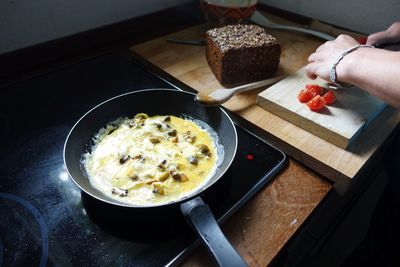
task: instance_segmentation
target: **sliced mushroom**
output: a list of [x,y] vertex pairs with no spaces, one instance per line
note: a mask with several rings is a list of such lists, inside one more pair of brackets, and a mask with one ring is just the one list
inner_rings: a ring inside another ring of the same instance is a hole
[[130,179],[134,181],[137,181],[139,178],[140,177],[136,174],[131,175],[133,176],[129,176]]
[[128,155],[124,155],[120,158],[119,162],[121,165],[126,163],[130,158],[130,156]]
[[172,130],[167,133],[169,137],[170,136],[173,137],[177,136],[177,132],[176,129],[174,129]]
[[132,159],[139,159],[139,160],[143,158],[143,155],[141,154],[137,154],[133,156]]
[[146,120],[149,116],[145,113],[139,113],[135,115],[134,118],[135,120],[140,121]]
[[199,145],[199,152],[203,155],[210,157],[212,154],[208,146],[204,144],[200,144],[202,145]]
[[163,172],[161,173],[157,176],[157,180],[162,182],[168,179],[170,175],[170,173],[168,172]]
[[130,120],[128,123],[128,127],[131,128],[136,128],[137,126],[136,122],[134,120]]
[[162,169],[160,170],[165,170],[167,164],[167,160],[164,159],[164,160],[157,165],[157,168]]
[[189,180],[189,179],[185,174],[176,172],[177,171],[174,171],[170,172],[170,173],[174,180],[181,182],[185,182]]
[[133,181],[137,181],[139,178],[139,176],[138,176],[133,168],[129,168],[127,174],[128,177]]
[[189,156],[188,159],[189,163],[191,163],[193,165],[198,165],[198,161],[197,157],[192,155],[193,156]]
[[152,184],[153,188],[152,192],[156,194],[164,195],[165,191],[164,190],[164,186],[163,184],[159,182],[156,182]]
[[122,197],[126,197],[128,194],[128,190],[126,189],[122,189],[113,187],[111,191],[113,195],[114,194]]
[[118,130],[118,127],[114,125],[111,125],[109,130],[107,134],[108,135],[112,134],[117,128]]
[[162,124],[157,122],[155,122],[154,125],[158,130],[161,130],[162,128]]
[[135,127],[144,126],[145,124],[145,122],[148,117],[148,115],[144,113],[139,113],[135,115],[133,119],[135,123]]
[[187,131],[185,135],[183,136],[185,141],[192,144],[193,143],[195,142],[196,138],[195,134],[194,136],[190,131]]
[[149,141],[153,144],[156,144],[161,142],[160,138],[158,137],[153,136],[149,137]]

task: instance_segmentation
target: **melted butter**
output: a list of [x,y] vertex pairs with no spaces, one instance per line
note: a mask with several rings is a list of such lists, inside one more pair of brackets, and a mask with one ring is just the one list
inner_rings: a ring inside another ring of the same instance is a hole
[[[161,204],[175,201],[191,193],[204,185],[215,172],[217,159],[216,145],[210,133],[200,127],[193,121],[172,116],[168,116],[170,120],[165,120],[167,116],[155,116],[147,118],[144,122],[135,122],[132,127],[132,119],[121,119],[111,124],[116,124],[116,128],[110,125],[98,133],[95,138],[95,144],[91,153],[86,154],[83,162],[91,183],[94,187],[107,195],[124,202],[136,205],[148,205]],[[201,151],[201,145],[206,145],[210,151],[206,153]],[[177,174],[183,179],[174,179],[173,174]],[[176,130],[176,137],[172,132]],[[191,162],[194,158],[196,163]]]

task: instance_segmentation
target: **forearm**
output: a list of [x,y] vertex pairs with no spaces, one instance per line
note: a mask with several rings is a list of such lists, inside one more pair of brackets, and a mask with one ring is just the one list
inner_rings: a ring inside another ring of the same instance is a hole
[[347,82],[363,89],[373,95],[385,101],[392,106],[400,109],[400,52],[394,52],[381,49],[369,48],[361,48],[346,56],[338,65],[337,70],[338,79],[342,82]]

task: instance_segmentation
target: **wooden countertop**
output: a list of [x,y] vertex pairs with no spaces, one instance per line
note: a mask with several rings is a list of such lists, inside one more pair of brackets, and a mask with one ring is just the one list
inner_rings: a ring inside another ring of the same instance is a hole
[[[332,184],[329,180],[347,182],[358,175],[361,169],[365,167],[399,120],[399,115],[392,109],[387,109],[381,114],[382,118],[373,122],[370,128],[383,127],[389,129],[385,134],[367,130],[350,149],[346,150],[337,147],[274,115],[256,105],[256,98],[258,91],[249,93],[239,94],[229,101],[223,106],[263,129],[269,137],[268,141],[284,151],[290,156],[288,166],[278,175],[274,181],[264,188],[239,211],[223,225],[223,229],[229,239],[250,266],[267,266],[280,250],[299,228],[332,188]],[[156,67],[198,91],[204,90],[209,87],[220,87],[207,65],[204,55],[204,47],[174,44],[166,41],[166,36],[136,45],[130,48],[135,55],[143,57]],[[318,39],[302,34],[272,31],[270,32],[279,39],[283,49],[280,66],[277,75],[290,75],[305,65],[309,54],[324,42]],[[201,248],[183,264],[186,266],[210,266],[210,256]],[[193,39],[202,37],[207,26],[201,25],[169,35],[169,37]],[[276,17],[275,20],[290,24],[294,24]],[[296,131],[296,138],[292,136]]]
[[[267,88],[263,87],[258,90],[236,95],[223,105],[243,118],[262,128],[272,136],[270,141],[294,158],[331,180],[342,184],[343,189],[352,179],[358,175],[364,166],[372,157],[400,120],[400,113],[389,107],[385,108],[361,133],[351,145],[346,149],[341,148],[279,117],[257,105],[256,100],[257,94]],[[205,59],[205,48],[201,46],[175,44],[167,42],[166,38],[171,37],[183,39],[198,39],[203,38],[208,25],[204,24],[162,37],[131,47],[131,51],[135,52],[156,66],[183,83],[198,91],[204,91],[214,88],[222,88],[211,71]],[[304,34],[268,30],[272,35],[276,36],[282,47],[281,61],[276,76],[285,75],[291,75],[307,64],[307,58],[323,41]],[[268,15],[278,21],[282,21],[281,19]],[[287,20],[282,23],[291,24]],[[378,131],[383,128],[387,131]]]

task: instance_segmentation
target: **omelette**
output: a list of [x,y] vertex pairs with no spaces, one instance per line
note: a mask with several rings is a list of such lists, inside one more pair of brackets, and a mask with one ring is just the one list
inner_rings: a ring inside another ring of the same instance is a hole
[[132,118],[121,118],[110,123],[96,134],[94,138],[94,144],[90,152],[85,154],[82,162],[92,186],[107,195],[122,202],[134,205],[143,205],[148,206],[164,204],[178,200],[194,192],[206,184],[215,172],[223,150],[219,144],[216,133],[209,127],[204,127],[205,124],[188,118],[182,118],[170,115],[165,116],[157,115],[151,117],[143,113],[138,113]]

